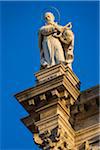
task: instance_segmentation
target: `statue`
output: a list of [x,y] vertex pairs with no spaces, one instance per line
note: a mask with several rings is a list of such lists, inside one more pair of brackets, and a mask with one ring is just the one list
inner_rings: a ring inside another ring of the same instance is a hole
[[55,21],[54,23],[55,18],[53,14],[50,12],[46,12],[44,17],[46,22],[45,26],[42,26],[39,31],[39,45],[40,51],[41,63],[41,67],[44,68],[52,66],[61,62],[65,64],[71,68],[72,70],[73,55],[74,39],[74,35],[71,29],[73,24],[69,23],[65,26],[58,25]]

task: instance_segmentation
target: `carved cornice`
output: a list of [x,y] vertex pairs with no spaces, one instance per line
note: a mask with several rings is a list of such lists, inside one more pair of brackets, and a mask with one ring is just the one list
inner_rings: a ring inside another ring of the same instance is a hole
[[[93,124],[97,124],[99,121],[98,115],[99,113],[99,86],[94,87],[96,88],[92,88],[89,90],[87,90],[81,93],[79,98],[77,102],[72,106],[71,107],[71,116],[70,120],[72,125],[75,130],[78,130],[82,128],[85,128]],[[92,91],[93,89],[93,93]]]
[[[77,86],[80,82],[79,81],[77,77],[76,79],[76,75],[72,72],[70,68],[65,69],[67,68],[62,64],[61,64],[54,66],[47,69],[45,69],[36,74],[37,77],[39,78],[36,86],[34,87],[19,93],[14,96],[19,100],[17,101],[22,102],[24,101],[32,98],[36,96],[47,92],[48,91],[50,91],[55,88],[56,89],[61,90],[59,89],[64,89],[64,88],[69,92],[71,92],[70,95],[71,93],[74,99],[76,99],[80,93],[79,92],[79,88],[78,90]],[[38,77],[41,77],[43,81],[44,80],[48,77],[48,78],[52,75],[57,75],[53,78],[51,78],[44,82],[41,82],[41,79]],[[66,85],[66,84],[68,84],[68,89]],[[72,93],[73,89],[75,91]],[[51,73],[50,75],[48,74]],[[74,89],[73,87],[74,85]]]
[[99,134],[100,128],[100,124],[96,124],[92,125],[89,127],[79,130],[75,132],[76,136],[75,137],[75,142],[77,144],[75,144],[77,148],[80,144],[81,146],[81,143],[83,143],[87,140],[89,140],[97,136],[100,136],[100,132]]

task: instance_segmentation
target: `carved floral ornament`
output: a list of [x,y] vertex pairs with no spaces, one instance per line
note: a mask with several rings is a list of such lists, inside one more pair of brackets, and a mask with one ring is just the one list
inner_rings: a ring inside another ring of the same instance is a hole
[[71,147],[68,141],[67,134],[60,126],[57,126],[57,127],[53,129],[50,131],[48,131],[48,130],[44,132],[45,133],[39,135],[39,133],[35,134],[34,135],[34,139],[35,143],[39,145],[41,149],[42,148],[44,150],[71,150]]

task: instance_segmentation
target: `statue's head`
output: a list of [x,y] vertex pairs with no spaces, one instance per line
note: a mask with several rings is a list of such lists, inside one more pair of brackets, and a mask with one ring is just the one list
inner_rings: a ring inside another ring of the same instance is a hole
[[54,15],[50,12],[46,12],[44,16],[45,19],[47,23],[52,22],[56,19],[55,18]]

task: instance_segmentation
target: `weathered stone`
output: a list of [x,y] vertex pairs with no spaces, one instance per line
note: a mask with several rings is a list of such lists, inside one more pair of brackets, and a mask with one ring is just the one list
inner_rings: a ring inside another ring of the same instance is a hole
[[[99,136],[99,127],[98,125],[99,121],[98,117],[99,111],[99,97],[98,86],[85,91],[80,93],[79,88],[80,82],[76,76],[72,71],[71,69],[65,66],[61,63],[61,64],[56,65],[46,69],[43,69],[37,73],[36,74],[37,79],[37,83],[35,87],[31,88],[20,93],[16,94],[16,97],[20,103],[29,112],[29,116],[25,118],[22,119],[22,121],[30,131],[34,134],[33,138],[35,142],[38,146],[44,150],[91,150],[92,146],[95,150],[97,150],[98,145],[94,143],[98,143],[98,139],[94,138]],[[94,140],[91,139],[96,139]]]

